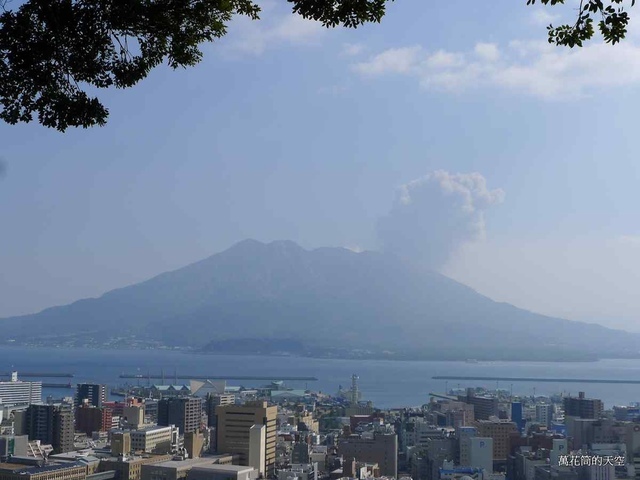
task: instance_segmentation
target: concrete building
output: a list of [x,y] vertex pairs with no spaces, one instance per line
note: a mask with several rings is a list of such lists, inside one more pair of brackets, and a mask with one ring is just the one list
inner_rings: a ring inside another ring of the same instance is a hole
[[172,458],[171,455],[142,455],[144,456],[124,457],[114,457],[102,459],[99,466],[99,472],[115,471],[116,475],[115,480],[141,480],[141,473],[143,465],[155,464],[168,461]]
[[0,480],[85,480],[87,475],[86,472],[86,466],[78,462],[71,463],[56,463],[33,465],[29,465],[14,463],[6,463],[0,464]]
[[55,453],[62,453],[74,450],[74,421],[71,409],[60,405],[30,405],[26,412],[26,433],[30,440],[39,440],[43,443],[52,445]]
[[597,420],[570,416],[565,418],[565,422],[567,431],[567,435],[570,439],[570,446],[572,450],[577,450],[588,444],[593,443],[594,437],[594,426]]
[[129,432],[116,431],[111,433],[111,454],[116,457],[120,456],[129,455],[132,451],[131,436]]
[[205,401],[205,411],[207,415],[208,427],[216,427],[217,422],[216,409],[218,406],[233,405],[235,404],[235,395],[231,394],[207,394]]
[[202,409],[203,399],[195,397],[176,397],[172,398],[164,398],[159,401],[158,406],[158,426],[164,426],[175,425],[182,434],[190,433],[199,430],[202,420]]
[[135,452],[158,453],[168,453],[175,449],[178,443],[179,429],[172,425],[168,426],[152,426],[137,430],[128,431],[131,441],[131,449]]
[[535,408],[536,408],[536,417],[535,415],[536,422],[547,427],[550,427],[553,420],[554,407],[550,404],[537,404]]
[[258,478],[258,472],[251,467],[236,465],[220,465],[214,464],[212,465],[200,465],[192,468],[189,474],[189,480],[254,480]]
[[292,464],[290,468],[278,471],[278,480],[318,480],[318,465],[314,463],[312,464]]
[[479,437],[488,437],[493,439],[493,449],[494,461],[506,461],[510,451],[510,436],[518,431],[516,424],[508,420],[481,420],[476,422],[476,426]]
[[474,427],[461,427],[456,430],[456,434],[458,441],[458,449],[459,453],[458,464],[461,466],[471,466],[470,439],[477,436],[477,429]]
[[170,460],[165,462],[143,465],[141,469],[141,480],[179,480],[187,477],[192,468],[203,465],[210,465],[218,462],[219,457],[202,457],[204,458]]
[[199,458],[203,454],[205,443],[205,438],[203,434],[198,432],[191,432],[184,435],[184,447],[190,459],[195,459]]
[[498,416],[498,398],[491,396],[477,396],[472,388],[468,388],[466,394],[467,395],[459,395],[458,400],[473,406],[474,408],[474,415],[476,420],[487,420],[493,416]]
[[29,441],[27,435],[2,435],[0,438],[0,462],[5,462],[7,458],[14,455],[21,456],[27,456],[28,443]]
[[274,475],[275,467],[277,432],[276,426],[277,406],[268,407],[267,402],[248,402],[241,406],[231,405],[220,406],[216,407],[217,423],[217,452],[222,453],[232,453],[239,454],[241,463],[245,465],[249,463],[251,439],[251,427],[257,425],[265,427],[265,464],[264,471],[266,476],[270,477]]
[[266,456],[266,426],[255,424],[250,427],[249,440],[249,458],[248,465],[256,469],[261,476],[265,476]]
[[493,471],[493,460],[494,456],[493,447],[493,439],[488,437],[473,437],[469,439],[470,462],[469,465],[463,465],[466,466],[480,468],[484,470],[485,474],[491,474]]
[[380,468],[381,474],[385,476],[397,477],[398,461],[398,436],[394,433],[387,433],[367,432],[366,434],[358,435],[353,435],[340,439],[338,446],[338,453],[344,457],[345,461],[350,461],[350,459],[354,459],[359,462],[377,463]]
[[20,405],[28,405],[42,402],[42,382],[29,382],[18,380],[18,372],[12,372],[10,381],[0,381],[0,402],[3,406]]
[[73,405],[77,407],[87,403],[91,406],[98,407],[102,407],[104,402],[107,400],[106,385],[83,383],[81,384],[77,384],[76,389],[76,393]]
[[145,410],[144,405],[133,405],[129,406],[125,406],[122,410],[121,418],[128,427],[132,429],[139,429],[145,425]]
[[603,403],[600,399],[594,399],[586,398],[584,392],[579,392],[579,397],[564,397],[563,402],[565,417],[569,416],[587,419],[599,419],[602,414],[604,408]]
[[91,406],[84,404],[75,410],[75,430],[90,436],[94,432],[105,432],[111,430],[112,426],[112,413],[111,409]]

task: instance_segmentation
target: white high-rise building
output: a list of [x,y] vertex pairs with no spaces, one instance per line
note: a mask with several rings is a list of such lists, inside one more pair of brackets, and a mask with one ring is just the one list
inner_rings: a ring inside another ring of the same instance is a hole
[[486,475],[493,473],[493,439],[489,437],[471,437],[469,440],[470,466],[484,469]]
[[535,417],[537,422],[548,427],[552,424],[554,409],[553,405],[547,404],[536,404],[536,413]]
[[0,381],[0,401],[4,406],[15,405],[26,405],[42,403],[42,382],[27,382],[18,380],[18,372],[12,372],[11,377],[11,381]]
[[255,424],[250,428],[249,437],[249,458],[248,464],[259,472],[262,477],[265,473],[266,453],[266,426],[264,425]]

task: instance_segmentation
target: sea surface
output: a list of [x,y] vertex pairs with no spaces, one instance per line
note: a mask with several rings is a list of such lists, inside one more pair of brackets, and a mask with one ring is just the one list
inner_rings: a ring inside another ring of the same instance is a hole
[[[126,384],[147,384],[147,379],[125,380],[118,378],[120,374],[158,374],[164,369],[165,384],[173,383],[172,375],[273,376],[275,380],[280,376],[317,377],[318,381],[285,383],[292,388],[304,388],[334,394],[340,385],[349,388],[352,374],[358,374],[362,399],[372,401],[376,407],[385,408],[418,406],[428,402],[430,392],[443,393],[446,389],[470,387],[499,388],[512,391],[514,395],[549,395],[558,393],[573,394],[583,390],[589,397],[602,398],[606,408],[640,401],[640,385],[572,383],[563,385],[559,383],[432,380],[432,376],[486,376],[640,380],[640,360],[603,360],[596,362],[574,362],[558,363],[536,362],[488,362],[470,363],[464,362],[317,359],[311,358],[240,355],[212,355],[160,350],[115,350],[36,348],[0,346],[0,374],[14,370],[26,372],[67,372],[75,375],[70,379],[43,379],[51,383],[76,383],[89,382],[104,383],[114,387]],[[74,390],[62,389],[44,389],[43,395],[70,396]],[[228,380],[227,385],[259,386],[269,382]],[[151,379],[152,384],[161,381]]]

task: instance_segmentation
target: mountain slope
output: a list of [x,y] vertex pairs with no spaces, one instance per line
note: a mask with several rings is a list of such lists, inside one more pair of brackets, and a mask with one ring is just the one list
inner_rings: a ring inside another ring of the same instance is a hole
[[634,356],[640,349],[640,336],[589,324],[547,317],[495,302],[444,276],[408,265],[391,256],[373,252],[356,253],[340,248],[324,248],[307,251],[292,242],[283,241],[266,244],[247,239],[223,252],[175,271],[165,273],[139,284],[111,291],[99,298],[82,300],[66,306],[50,308],[37,314],[9,318],[1,321],[6,333],[19,340],[29,335],[49,336],[78,334],[99,337],[134,335],[155,339],[167,344],[187,345],[218,350],[226,347],[254,349],[259,343],[289,346],[298,353],[321,354],[328,351],[343,355],[353,350],[368,350],[372,356],[389,355],[402,358],[583,359],[612,354]]

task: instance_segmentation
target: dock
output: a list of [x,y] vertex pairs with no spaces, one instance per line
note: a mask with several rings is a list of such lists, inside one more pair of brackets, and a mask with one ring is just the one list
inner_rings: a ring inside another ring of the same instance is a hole
[[196,374],[192,375],[150,374],[123,374],[118,377],[122,379],[160,379],[169,380],[173,379],[182,380],[235,380],[244,381],[248,380],[267,381],[318,381],[318,378],[311,376],[280,376],[276,375],[272,376],[258,376],[228,375],[224,376],[212,374],[208,375]]
[[[18,371],[18,378],[73,378],[75,374],[69,373],[44,372],[26,372]],[[0,373],[0,377],[6,377],[11,378],[11,372],[7,373]]]
[[604,379],[582,378],[554,378],[518,377],[503,377],[481,376],[432,376],[432,380],[461,380],[484,381],[518,382],[560,383],[582,383],[605,384],[640,384],[640,380],[624,379]]

